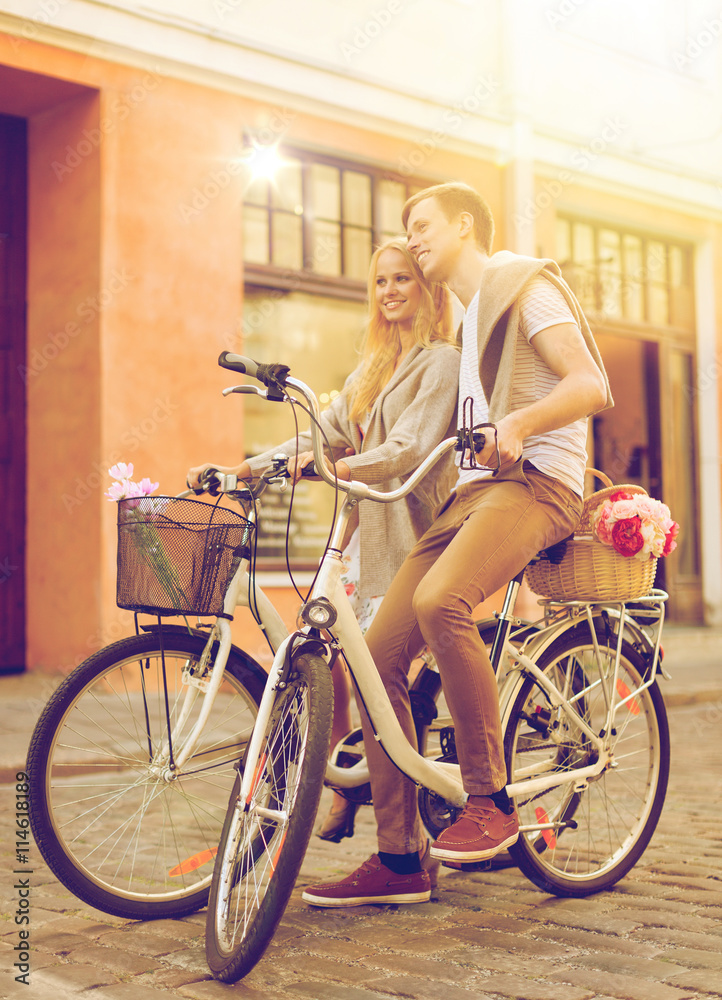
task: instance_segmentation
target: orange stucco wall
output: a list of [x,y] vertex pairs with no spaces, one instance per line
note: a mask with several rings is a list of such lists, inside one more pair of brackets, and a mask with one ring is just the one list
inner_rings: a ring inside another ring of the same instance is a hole
[[27,395],[28,430],[27,597],[29,665],[53,665],[55,649],[65,657],[81,647],[100,614],[99,562],[101,531],[90,473],[99,457],[101,426],[100,372],[101,315],[94,305],[100,284],[101,176],[99,151],[93,149],[61,183],[53,173],[51,164],[63,156],[68,141],[97,123],[98,94],[90,92],[29,119],[28,348]]
[[[6,43],[0,55],[24,69],[85,85],[88,93],[29,115],[28,428],[28,667],[64,670],[130,629],[130,616],[115,607],[115,507],[103,497],[109,465],[119,460],[135,463],[137,473],[159,480],[165,493],[181,490],[188,465],[205,457],[213,444],[227,452],[241,440],[240,408],[211,411],[226,380],[214,364],[219,350],[232,345],[241,310],[240,181],[225,168],[239,154],[244,102],[147,71],[121,67],[28,43],[16,48]],[[183,206],[201,205],[184,216]]]

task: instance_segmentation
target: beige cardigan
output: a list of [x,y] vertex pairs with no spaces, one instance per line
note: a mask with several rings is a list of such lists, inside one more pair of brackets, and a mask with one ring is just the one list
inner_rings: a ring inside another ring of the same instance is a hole
[[[499,251],[490,258],[483,272],[480,285],[477,332],[480,380],[489,406],[489,421],[496,423],[509,412],[515,373],[516,351],[519,320],[519,296],[524,286],[536,275],[544,276],[562,293],[605,380],[607,398],[603,410],[614,405],[604,365],[585,316],[574,294],[561,275],[560,267],[552,259],[538,259],[516,254],[509,251]],[[524,479],[521,459],[500,476],[504,479]]]
[[519,296],[524,286],[536,275],[544,276],[562,293],[574,316],[593,358],[604,376],[607,390],[606,408],[613,406],[609,385],[601,357],[582,309],[572,291],[562,277],[560,268],[553,260],[532,258],[506,251],[500,251],[492,256],[485,267],[480,285],[477,331],[480,378],[489,407],[489,421],[496,422],[509,412],[514,373],[519,315]]
[[[460,354],[455,347],[444,345],[432,349],[412,348],[383,390],[372,409],[366,433],[363,440],[358,426],[349,420],[347,391],[340,393],[322,415],[322,426],[328,438],[334,460],[345,460],[354,479],[387,491],[398,488],[442,439],[456,435],[456,423]],[[447,498],[457,476],[453,451],[441,459],[406,499],[387,505],[366,500],[359,504],[359,519],[361,564],[359,590],[361,598],[383,595],[415,542],[431,524],[433,511]],[[269,465],[273,454],[279,451],[294,456],[297,444],[294,438],[247,461],[255,478]],[[303,432],[298,439],[298,453],[311,450],[310,432]],[[346,381],[347,387],[358,373],[358,369]],[[354,455],[345,455],[347,448],[354,448]]]

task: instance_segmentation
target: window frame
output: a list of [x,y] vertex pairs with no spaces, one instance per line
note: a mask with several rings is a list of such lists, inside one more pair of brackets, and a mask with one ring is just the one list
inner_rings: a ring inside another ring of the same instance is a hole
[[[267,212],[267,254],[269,263],[244,261],[244,284],[290,291],[298,291],[361,302],[367,299],[367,281],[345,275],[345,234],[347,230],[366,231],[370,234],[371,251],[392,235],[381,229],[380,185],[383,180],[405,185],[407,198],[418,191],[439,182],[433,179],[414,176],[404,176],[383,166],[323,153],[297,146],[284,146],[279,149],[279,157],[301,161],[301,189],[303,202],[301,214],[301,253],[303,264],[302,268],[293,268],[270,263],[273,259],[273,213],[290,214],[288,209],[273,206],[270,190],[265,204],[243,198],[242,212],[248,206]],[[339,170],[339,218],[341,275],[324,274],[305,265],[313,256],[313,206],[310,200],[310,171],[314,165],[325,165]],[[343,184],[345,171],[370,177],[370,194],[371,216],[368,227],[346,220],[344,216]]]
[[[602,220],[561,212],[557,216],[557,222],[566,224],[570,258],[566,261],[559,261],[563,274],[573,288],[577,285],[575,270],[591,283],[593,290],[593,303],[579,293],[580,302],[586,313],[597,322],[643,331],[665,332],[690,343],[694,343],[696,323],[693,307],[686,325],[672,322],[674,289],[685,286],[694,292],[694,244],[676,240],[664,234],[615,225]],[[600,255],[600,237],[603,232],[615,233],[619,236],[620,261],[618,301],[621,307],[619,314],[610,314],[604,307],[605,268]],[[575,225],[588,226],[592,231],[594,257],[591,264],[574,257]],[[637,319],[625,314],[624,305],[625,288],[632,288],[635,283],[641,291],[642,319]],[[689,278],[689,284],[679,286],[673,285],[670,262],[672,250],[680,252]],[[640,242],[641,274],[627,271],[625,245],[627,237]],[[666,319],[663,323],[652,315],[651,292],[658,287],[664,287],[666,298]],[[650,245],[662,245],[664,249],[663,278],[649,269],[648,262]]]

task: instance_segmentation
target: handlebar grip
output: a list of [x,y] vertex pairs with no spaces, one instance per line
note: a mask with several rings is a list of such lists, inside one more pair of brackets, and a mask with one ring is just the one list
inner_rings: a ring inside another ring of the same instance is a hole
[[465,428],[457,432],[457,440],[455,448],[457,452],[471,451],[472,447],[475,453],[479,453],[484,449],[486,442],[486,435],[481,431],[472,431]]
[[472,438],[474,447],[474,451],[477,453],[483,451],[486,441],[486,436],[483,432],[477,431],[472,432]]
[[303,467],[301,474],[302,478],[305,477],[318,477],[318,474],[316,470],[315,464],[313,461]]
[[242,374],[247,374],[252,377],[257,377],[258,369],[258,363],[249,358],[227,351],[223,351],[220,355],[218,361],[219,366],[235,371]]
[[198,494],[206,492],[213,496],[217,496],[219,492],[219,484],[217,480],[214,481],[215,477],[221,474],[216,468],[210,467],[203,472],[199,478],[201,489],[193,491]]
[[255,378],[267,387],[267,399],[275,401],[281,401],[285,399],[284,388],[290,370],[288,366],[282,364],[272,363],[268,364],[256,362],[243,356],[224,351],[219,357],[218,363],[222,367],[245,374]]

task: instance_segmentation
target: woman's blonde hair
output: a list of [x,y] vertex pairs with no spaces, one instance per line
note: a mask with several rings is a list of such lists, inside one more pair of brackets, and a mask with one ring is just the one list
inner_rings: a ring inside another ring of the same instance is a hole
[[376,298],[376,283],[379,257],[387,250],[397,250],[403,255],[421,291],[420,301],[413,320],[414,344],[423,348],[431,348],[447,344],[456,345],[456,334],[453,324],[451,297],[445,285],[427,282],[412,254],[408,251],[406,238],[398,237],[385,242],[378,247],[371,258],[368,279],[369,320],[361,352],[361,371],[348,390],[351,401],[349,409],[350,419],[357,422],[363,420],[392,376],[402,346],[397,323],[386,319],[383,315]]

